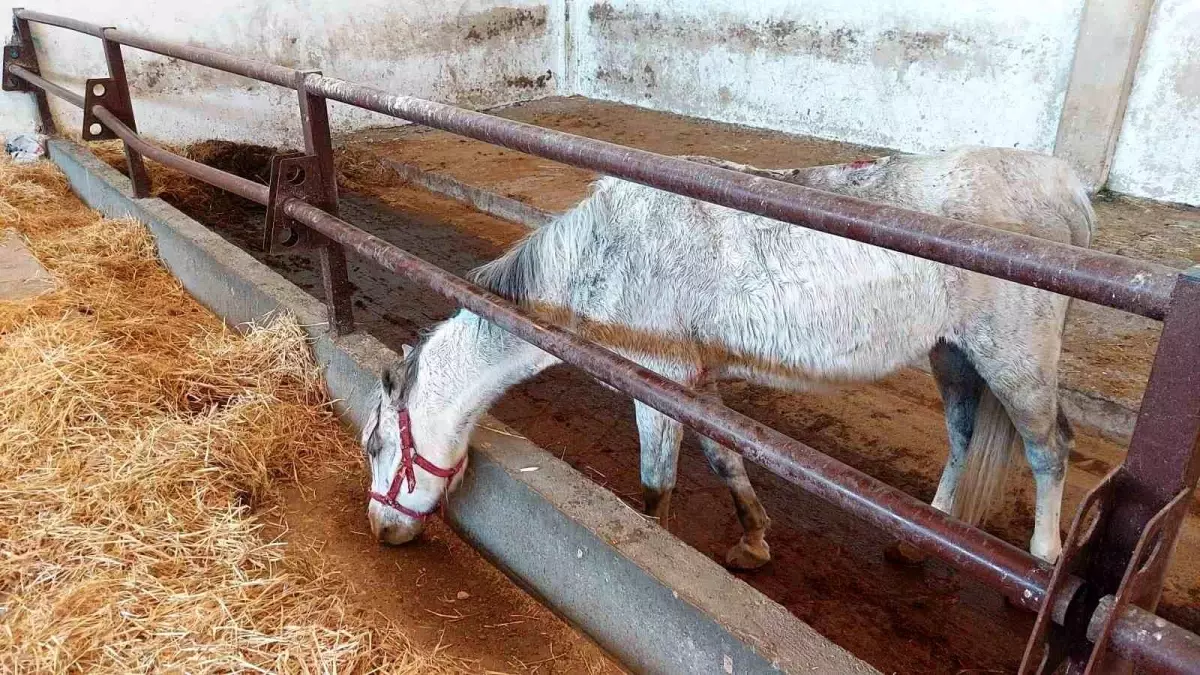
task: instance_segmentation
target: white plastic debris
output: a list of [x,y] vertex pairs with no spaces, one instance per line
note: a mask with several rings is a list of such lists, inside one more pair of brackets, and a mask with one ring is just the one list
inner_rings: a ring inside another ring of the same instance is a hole
[[46,135],[34,133],[18,133],[7,137],[4,148],[17,163],[28,163],[40,159],[46,155]]

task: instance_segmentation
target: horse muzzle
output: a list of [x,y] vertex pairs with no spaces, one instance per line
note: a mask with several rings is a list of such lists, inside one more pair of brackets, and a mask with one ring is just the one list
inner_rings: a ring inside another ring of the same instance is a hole
[[386,545],[398,546],[411,542],[421,534],[424,528],[424,520],[419,520],[399,517],[388,509],[378,508],[373,504],[368,513],[368,518],[372,532],[379,542]]

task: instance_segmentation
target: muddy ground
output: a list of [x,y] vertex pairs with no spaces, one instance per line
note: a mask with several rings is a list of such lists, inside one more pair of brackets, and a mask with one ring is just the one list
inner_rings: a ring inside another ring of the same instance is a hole
[[348,599],[358,611],[381,614],[400,624],[421,647],[446,649],[451,654],[477,662],[479,672],[546,674],[594,674],[623,672],[598,648],[513,583],[450,530],[441,519],[432,519],[419,545],[403,550],[381,547],[370,534],[365,516],[366,482],[363,475],[331,474],[288,490],[275,513],[275,530],[287,541],[289,555],[305,557],[351,581],[352,592]]
[[[888,565],[881,554],[890,539],[752,465],[750,474],[774,522],[769,538],[775,560],[764,570],[738,575],[833,640],[885,672],[919,673],[1010,672],[1016,668],[1033,617],[1008,607],[997,594],[933,561],[912,569]],[[364,606],[390,613],[428,613],[430,629],[460,650],[509,628],[515,637],[495,643],[501,649],[519,649],[524,663],[550,657],[540,627],[579,651],[572,662],[549,662],[571,670],[599,667],[590,650],[525,597],[479,622],[471,605],[440,601],[467,577],[434,567],[446,558],[466,561],[474,555],[441,528],[415,547],[381,550],[365,536],[364,493],[354,477],[342,476],[316,487],[315,499],[296,494],[283,513],[296,541],[307,541],[364,588]],[[910,372],[883,381],[823,395],[786,394],[747,385],[728,385],[722,392],[731,406],[927,502],[932,496],[947,451],[940,402],[930,377]],[[492,411],[495,416],[638,507],[637,434],[630,401],[562,366],[510,392]],[[867,149],[716,124],[582,99],[555,99],[502,110],[504,116],[671,154],[708,154],[764,166],[797,166],[855,159],[873,154]],[[457,274],[495,257],[524,233],[525,229],[426,193],[386,181],[359,185],[343,195],[342,214],[348,221]],[[446,172],[464,180],[551,209],[569,208],[586,191],[587,172],[434,132],[408,129],[355,135],[348,145]],[[1094,390],[1135,402],[1140,397],[1158,326],[1131,320],[1114,323],[1105,310],[1078,303],[1069,334],[1064,376]],[[417,332],[450,315],[453,308],[434,294],[352,259],[358,325],[394,347],[417,339]],[[1123,200],[1099,200],[1100,247],[1182,265],[1196,257],[1190,226],[1200,219],[1195,212]],[[708,471],[697,445],[690,438],[685,445],[670,531],[718,561],[740,532],[727,492]],[[181,194],[168,199],[319,297],[320,285],[314,262],[304,257],[269,258],[258,253],[263,209],[235,200]],[[1177,553],[1161,610],[1164,616],[1193,630],[1200,630],[1200,526],[1193,508]],[[1072,457],[1065,510],[1070,515],[1084,492],[1121,461],[1123,448],[1084,431]],[[1024,468],[1010,479],[1007,505],[987,529],[1023,548],[1032,526],[1032,480]],[[263,168],[241,160],[225,168],[262,177]],[[490,628],[527,612],[544,618],[516,625]],[[473,567],[461,573],[490,588],[493,578]],[[415,586],[423,568],[428,582],[432,574],[450,581],[428,588]]]

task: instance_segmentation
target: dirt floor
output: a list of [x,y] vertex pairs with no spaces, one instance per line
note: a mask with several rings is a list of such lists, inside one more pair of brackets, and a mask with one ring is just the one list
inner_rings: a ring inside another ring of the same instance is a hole
[[[895,567],[882,560],[888,538],[752,465],[751,476],[774,523],[770,536],[774,560],[765,570],[738,575],[833,640],[885,672],[920,673],[1011,672],[1016,668],[1033,617],[1008,607],[996,594],[934,561],[915,568]],[[947,449],[940,403],[930,377],[908,373],[881,382],[823,395],[786,394],[744,385],[724,387],[727,404],[925,501],[932,497]],[[447,643],[470,643],[509,617],[527,612],[517,605],[477,621],[472,601],[447,603],[460,586],[452,573],[427,593],[413,592],[421,571],[450,553],[455,560],[472,555],[438,529],[416,546],[393,551],[380,549],[352,531],[364,530],[362,488],[346,477],[317,489],[317,499],[295,497],[283,513],[291,530],[323,544],[325,555],[364,587],[372,607],[388,612],[418,612],[409,603],[419,597],[433,633],[444,629]],[[630,401],[568,368],[557,368],[510,392],[491,413],[638,507],[637,434]],[[504,116],[671,154],[708,154],[764,166],[801,166],[871,156],[869,149],[703,122],[606,103],[556,99],[505,109]],[[459,275],[501,253],[526,230],[397,182],[347,180],[342,205],[344,219]],[[466,181],[550,209],[567,209],[583,194],[590,175],[572,168],[423,129],[356,134],[349,145],[452,174]],[[1136,402],[1153,352],[1158,326],[1130,320],[1119,322],[1105,310],[1078,303],[1070,330],[1065,376],[1083,387]],[[448,316],[454,308],[428,291],[352,259],[351,270],[358,324],[393,347],[416,340],[419,331]],[[1200,218],[1197,212],[1107,198],[1096,203],[1102,221],[1099,247],[1183,266],[1196,257],[1191,228]],[[685,445],[670,531],[718,561],[740,532],[727,492],[709,472],[697,445],[690,438]],[[263,209],[232,199],[182,193],[163,196],[316,295],[322,292],[314,262],[304,257],[267,257],[258,252]],[[1188,519],[1163,600],[1162,615],[1193,630],[1200,630],[1200,510]],[[1083,432],[1072,457],[1065,512],[1072,513],[1083,493],[1122,459],[1123,447]],[[1008,503],[987,529],[1023,548],[1032,526],[1032,480],[1024,469],[1010,480]],[[262,179],[264,162],[238,160],[221,167]],[[576,668],[591,663],[583,647]]]
[[365,516],[367,482],[364,474],[331,473],[286,491],[275,522],[275,532],[284,532],[289,556],[303,556],[350,582],[349,600],[357,612],[378,613],[404,626],[409,637],[420,647],[445,649],[449,654],[476,662],[479,672],[563,674],[591,674],[623,672],[602,651],[518,587],[457,536],[439,519],[432,519],[419,545],[404,549],[381,547],[369,532]]

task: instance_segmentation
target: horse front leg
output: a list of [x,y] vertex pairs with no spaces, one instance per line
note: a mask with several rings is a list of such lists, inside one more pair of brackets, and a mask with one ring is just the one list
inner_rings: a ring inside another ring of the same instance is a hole
[[[770,549],[765,539],[765,534],[770,525],[770,520],[747,476],[742,455],[704,436],[699,436],[703,451],[713,472],[722,479],[730,490],[738,517],[744,531],[741,540],[726,552],[726,565],[732,568],[747,570],[761,567],[770,561]],[[709,383],[703,389],[707,396],[720,402],[720,396],[715,383]]]

